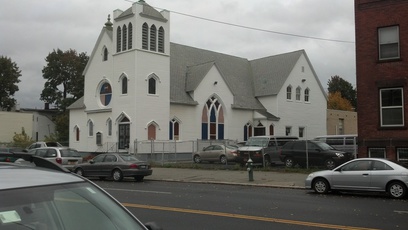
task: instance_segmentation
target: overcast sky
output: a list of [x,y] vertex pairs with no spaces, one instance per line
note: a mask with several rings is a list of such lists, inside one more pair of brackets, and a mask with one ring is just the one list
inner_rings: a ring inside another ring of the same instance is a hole
[[[148,4],[160,10],[165,9],[171,12],[170,38],[172,42],[245,58],[250,60],[303,49],[305,50],[324,88],[327,89],[327,83],[331,76],[338,75],[355,86],[355,61],[354,0],[348,0],[157,0],[145,0]],[[15,62],[21,71],[19,90],[15,96],[21,108],[43,108],[44,102],[39,100],[45,81],[42,76],[42,70],[46,63],[44,58],[55,49],[67,50],[74,49],[78,52],[85,52],[90,55],[101,30],[107,20],[107,16],[117,9],[125,10],[131,7],[133,1],[117,0],[2,0],[0,10],[0,56],[7,56]]]

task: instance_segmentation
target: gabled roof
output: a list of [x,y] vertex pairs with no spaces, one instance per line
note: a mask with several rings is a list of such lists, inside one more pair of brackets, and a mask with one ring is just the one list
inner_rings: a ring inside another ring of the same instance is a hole
[[73,109],[84,109],[85,107],[84,100],[84,96],[82,96],[82,97],[75,101],[74,103],[67,107],[68,110]]
[[[102,38],[105,33],[107,34],[111,42],[113,42],[113,33],[111,29],[106,27],[103,27],[101,31],[95,44],[89,59],[87,63],[87,64],[84,69],[83,73],[84,77],[86,73],[93,58],[94,57],[100,42],[101,42]],[[110,53],[111,52],[113,51],[108,49]]]
[[170,87],[170,99],[171,103],[189,104],[193,105],[198,104],[189,96],[188,91],[194,89],[202,79],[204,72],[209,70],[210,66],[215,65],[234,96],[233,108],[250,109],[265,109],[261,103],[254,97],[252,75],[250,66],[247,59],[187,46],[173,43],[170,43],[170,76],[171,80]]
[[193,91],[197,88],[199,84],[204,78],[215,63],[212,61],[205,63],[187,67],[186,80],[186,91],[188,92]]
[[254,60],[250,62],[252,69],[254,80],[254,85],[257,90],[256,91],[254,96],[260,96],[277,95],[291,72],[299,59],[301,55],[305,53],[303,49],[298,51],[292,52],[263,58]]

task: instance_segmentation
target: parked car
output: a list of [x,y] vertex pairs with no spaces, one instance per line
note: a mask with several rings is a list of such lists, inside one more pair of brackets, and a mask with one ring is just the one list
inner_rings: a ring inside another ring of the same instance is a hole
[[215,162],[219,162],[223,164],[225,164],[228,162],[235,162],[237,157],[237,152],[238,146],[219,144],[221,145],[211,145],[203,148],[203,150],[199,151],[193,153],[193,161],[196,163],[201,163],[202,161]]
[[66,168],[72,170],[73,167],[77,164],[82,163],[83,159],[79,152],[75,149],[66,147],[43,147],[41,148],[31,149],[31,150],[27,152],[36,156],[42,157],[48,160],[56,163],[61,165]]
[[14,152],[22,152],[23,150],[22,148],[12,147],[0,147],[0,153],[3,153],[1,157],[0,155],[0,162],[14,162],[19,158],[13,155]]
[[265,160],[265,165],[270,165],[276,163],[281,163],[279,156],[279,151],[282,146],[289,141],[298,140],[298,137],[284,136],[253,136],[246,141],[245,146],[240,147],[238,150],[238,161],[241,165],[245,165],[250,157],[255,164],[263,164]]
[[385,159],[375,158],[358,158],[343,164],[332,170],[328,170],[320,171],[309,174],[305,181],[305,187],[321,194],[326,193],[332,190],[361,191],[387,192],[392,198],[401,198],[406,197],[408,185],[408,169],[391,161]]
[[101,188],[89,180],[74,174],[54,163],[38,157],[26,153],[25,160],[33,162],[38,166],[25,166],[12,163],[0,162],[0,209],[0,229],[5,230],[46,229],[90,229],[107,230],[113,229],[122,230],[135,229],[139,230],[156,229],[162,229],[153,223],[148,223],[144,225],[128,210],[114,198]]
[[30,145],[30,146],[26,148],[26,151],[28,151],[32,149],[46,147],[64,147],[58,142],[36,142]]
[[354,158],[357,158],[358,142],[357,135],[355,134],[349,134],[345,135],[330,135],[318,136],[313,139],[315,140],[324,142],[330,145],[336,149],[346,152],[348,152],[352,153]]
[[333,147],[323,142],[315,141],[311,141],[299,140],[286,143],[280,150],[280,160],[284,163],[286,167],[293,167],[298,164],[302,167],[306,166],[306,164],[318,166],[324,166],[328,169],[332,169],[339,165],[354,158],[351,153],[349,153],[334,149]]
[[151,166],[148,162],[142,161],[137,158],[133,155],[129,154],[115,153],[104,153],[96,156],[91,160],[89,162],[76,165],[73,169],[74,172],[82,176],[89,177],[98,177],[104,179],[110,177],[115,181],[121,181],[125,177],[133,177],[137,181],[143,181],[144,177],[147,176],[152,175],[152,171]]

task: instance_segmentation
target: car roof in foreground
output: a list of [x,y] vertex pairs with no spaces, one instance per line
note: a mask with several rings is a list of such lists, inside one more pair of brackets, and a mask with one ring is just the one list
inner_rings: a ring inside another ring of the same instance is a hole
[[72,174],[68,172],[59,172],[55,170],[43,169],[43,168],[28,166],[21,166],[16,164],[10,163],[0,163],[0,190],[16,188],[20,188],[38,186],[69,183],[80,182],[85,180]]

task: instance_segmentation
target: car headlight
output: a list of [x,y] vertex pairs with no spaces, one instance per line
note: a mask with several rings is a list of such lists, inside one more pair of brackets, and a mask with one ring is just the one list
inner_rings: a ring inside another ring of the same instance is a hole
[[344,154],[342,153],[336,153],[336,156],[339,157],[344,157]]
[[313,177],[315,175],[312,173],[308,175],[308,178]]

